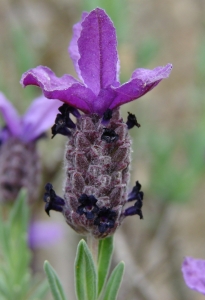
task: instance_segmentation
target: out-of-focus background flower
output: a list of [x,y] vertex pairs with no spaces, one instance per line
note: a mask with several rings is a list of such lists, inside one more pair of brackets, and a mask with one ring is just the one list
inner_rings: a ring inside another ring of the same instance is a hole
[[[144,221],[135,216],[126,220],[115,236],[115,261],[124,260],[126,265],[125,275],[118,300],[128,299],[151,300],[159,299],[174,300],[201,300],[203,296],[186,288],[181,273],[181,264],[185,255],[205,258],[205,201],[204,197],[205,163],[205,18],[205,1],[175,0],[170,1],[150,0],[57,0],[17,0],[2,0],[0,4],[0,89],[13,103],[22,115],[34,97],[39,95],[40,91],[34,87],[22,88],[19,83],[21,75],[24,71],[41,64],[50,67],[59,77],[68,72],[76,77],[72,63],[67,53],[67,49],[72,33],[72,26],[79,20],[83,10],[91,10],[97,6],[105,8],[116,26],[119,44],[119,53],[121,64],[121,82],[126,81],[137,67],[151,68],[169,63],[173,63],[173,70],[169,79],[162,81],[157,88],[138,100],[124,106],[121,110],[125,119],[128,111],[135,113],[142,128],[133,128],[130,132],[133,138],[131,181],[130,188],[138,179],[142,186],[145,194],[143,211]],[[63,226],[63,238],[53,245],[35,251],[34,269],[41,271],[44,259],[48,259],[57,271],[70,298],[74,300],[73,264],[77,244],[80,237],[66,225],[60,213],[52,212],[50,218]],[[52,140],[40,140],[38,146],[41,154],[43,166],[43,177],[41,191],[34,207],[35,219],[43,221],[48,218],[43,209],[43,188],[46,182],[52,182],[57,194],[62,195],[63,165],[64,145],[67,139],[59,134]]]

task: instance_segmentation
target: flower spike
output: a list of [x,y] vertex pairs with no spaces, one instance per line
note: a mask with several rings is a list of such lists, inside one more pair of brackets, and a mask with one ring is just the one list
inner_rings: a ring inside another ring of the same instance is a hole
[[[171,63],[151,70],[147,69],[136,69],[129,80],[122,85],[119,80],[120,65],[117,50],[117,39],[114,24],[103,9],[97,8],[88,13],[83,13],[80,21],[73,28],[73,37],[69,46],[69,53],[74,65],[78,79],[66,74],[61,77],[57,77],[54,72],[47,67],[39,66],[29,70],[22,75],[21,84],[25,87],[29,85],[37,85],[41,90],[47,99],[58,99],[64,103],[60,109],[52,129],[53,137],[59,133],[68,136],[65,154],[65,162],[66,176],[63,187],[64,193],[63,199],[59,198],[53,190],[52,186],[48,185],[45,196],[47,213],[52,209],[61,211],[67,223],[77,232],[82,235],[92,235],[96,238],[100,239],[113,234],[126,216],[137,215],[142,219],[143,192],[141,190],[141,186],[138,181],[128,196],[127,191],[127,186],[129,182],[129,170],[131,159],[131,139],[129,135],[129,129],[140,126],[134,114],[128,113],[127,123],[123,121],[119,111],[120,106],[141,97],[154,88],[164,79],[169,77],[172,67]],[[134,205],[125,209],[125,203],[135,200]],[[73,114],[76,118],[75,124],[70,120],[69,113]],[[79,115],[78,110],[84,112]]]

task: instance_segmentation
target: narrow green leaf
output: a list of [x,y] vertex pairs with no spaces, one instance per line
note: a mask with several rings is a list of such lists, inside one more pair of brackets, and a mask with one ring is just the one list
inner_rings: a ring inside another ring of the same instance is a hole
[[98,257],[98,298],[101,293],[103,288],[109,272],[110,266],[113,250],[113,236],[100,240],[99,244]]
[[49,283],[52,294],[55,300],[66,300],[65,294],[61,283],[59,278],[55,271],[49,263],[50,262],[46,261],[44,263],[44,269],[46,273]]
[[85,241],[81,240],[78,245],[75,262],[75,285],[76,295],[78,300],[96,300],[97,294],[97,276],[94,262],[92,256],[88,247]]
[[124,262],[120,262],[115,268],[111,274],[106,286],[105,292],[105,296],[104,296],[103,300],[114,300],[118,297],[117,296],[120,286],[121,283],[124,270]]

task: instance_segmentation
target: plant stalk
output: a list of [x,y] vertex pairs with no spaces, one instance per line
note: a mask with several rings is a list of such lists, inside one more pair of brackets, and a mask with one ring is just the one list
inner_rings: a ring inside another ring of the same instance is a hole
[[99,240],[94,238],[94,236],[90,234],[88,235],[87,236],[87,243],[92,255],[93,259],[94,262],[96,267],[97,267],[98,257],[98,246]]

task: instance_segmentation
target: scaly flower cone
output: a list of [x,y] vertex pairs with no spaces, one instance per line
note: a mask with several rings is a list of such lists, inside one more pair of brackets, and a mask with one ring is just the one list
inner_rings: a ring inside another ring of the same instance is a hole
[[40,184],[41,174],[41,166],[39,156],[36,148],[36,144],[34,143],[25,144],[20,140],[15,137],[11,137],[6,141],[4,142],[0,148],[0,164],[1,168],[0,175],[0,198],[3,201],[10,201],[16,199],[21,188],[23,187],[27,189],[29,202],[32,202],[37,199],[38,192],[38,188]]
[[[77,121],[76,128],[72,133],[67,144],[65,158],[65,166],[67,176],[64,187],[65,195],[64,193],[65,205],[63,210],[67,223],[75,230],[79,233],[84,234],[92,233],[95,237],[100,238],[104,237],[113,233],[120,224],[122,219],[121,215],[122,209],[127,199],[127,189],[129,177],[130,151],[131,141],[128,133],[127,126],[120,117],[118,108],[114,110],[112,118],[106,128],[106,130],[115,131],[115,139],[111,142],[107,142],[106,137],[105,127],[102,123],[102,118],[95,114],[81,116]],[[79,201],[81,195],[93,196],[97,201],[97,209],[94,203],[89,203],[86,198],[80,208]],[[91,213],[95,209],[99,219],[95,218],[95,213]],[[106,213],[102,214],[103,210]]]

